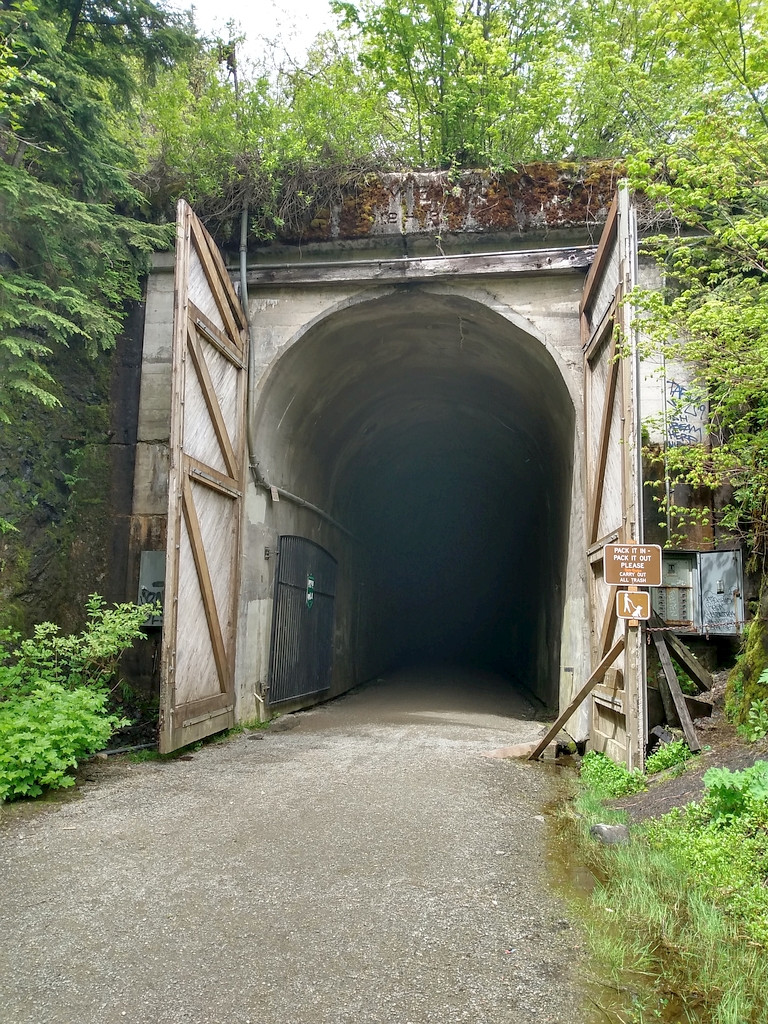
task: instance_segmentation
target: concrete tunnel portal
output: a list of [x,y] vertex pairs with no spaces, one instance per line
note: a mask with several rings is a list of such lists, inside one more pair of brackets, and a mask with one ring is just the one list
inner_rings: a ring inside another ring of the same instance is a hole
[[[337,615],[346,623],[353,685],[390,670],[425,661],[449,662],[496,671],[551,706],[557,705],[574,449],[575,415],[573,401],[555,359],[528,321],[503,315],[477,299],[405,284],[380,297],[353,302],[310,325],[271,366],[258,387],[254,422],[258,461],[269,480],[325,509],[349,530],[352,538],[326,524],[315,536],[339,561],[343,582],[339,589]],[[278,533],[295,532],[283,522],[286,502],[272,512]]]

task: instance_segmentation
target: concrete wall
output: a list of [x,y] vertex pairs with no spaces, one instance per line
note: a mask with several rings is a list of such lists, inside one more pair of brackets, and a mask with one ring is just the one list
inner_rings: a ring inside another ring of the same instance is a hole
[[[441,282],[418,286],[415,292],[363,283],[307,288],[262,287],[251,294],[250,311],[257,370],[254,399],[256,454],[263,477],[340,517],[354,510],[333,488],[345,474],[344,460],[365,457],[355,450],[357,433],[364,428],[365,410],[357,407],[369,389],[376,403],[376,374],[387,373],[388,359],[381,359],[367,378],[365,367],[374,350],[392,349],[392,360],[408,358],[394,335],[407,329],[395,312],[406,299],[415,323],[420,306],[430,310],[409,336],[412,345],[440,307],[461,310],[465,345],[483,344],[482,371],[512,383],[525,353],[524,387],[542,387],[535,428],[545,426],[550,436],[536,457],[553,460],[540,471],[551,474],[554,509],[537,508],[536,515],[553,524],[555,534],[537,534],[541,555],[523,566],[535,565],[537,578],[514,577],[509,585],[535,595],[536,613],[518,643],[533,650],[533,673],[516,680],[552,704],[570,699],[574,683],[588,674],[589,634],[585,576],[582,461],[582,360],[577,309],[584,277],[576,273]],[[326,547],[340,562],[340,588],[337,600],[336,653],[332,695],[386,668],[383,652],[375,647],[375,619],[361,622],[360,596],[371,568],[366,552],[322,518],[285,500],[275,504],[266,492],[251,488],[247,499],[237,677],[240,717],[247,718],[256,713],[257,696],[266,681],[274,581],[274,552],[279,534],[301,534]],[[328,452],[311,432],[330,429],[338,452]],[[436,374],[447,365],[437,346],[431,366]],[[469,405],[482,406],[482,388],[469,394]],[[457,490],[455,501],[472,503],[477,497]],[[352,403],[347,413],[333,409],[334,403]],[[352,357],[354,335],[361,338],[357,353]],[[516,421],[514,429],[524,434],[528,425]],[[369,633],[369,643],[359,644],[360,633]],[[333,363],[346,353],[345,364]]]
[[[511,679],[551,705],[566,703],[590,669],[589,616],[584,558],[583,373],[578,312],[584,267],[569,249],[567,259],[537,258],[475,271],[440,259],[429,261],[427,278],[378,285],[377,263],[360,260],[345,280],[303,284],[282,269],[259,266],[261,280],[250,289],[250,315],[255,361],[253,412],[258,467],[263,479],[322,508],[358,537],[354,540],[320,515],[248,482],[244,507],[242,574],[236,673],[237,719],[255,718],[268,680],[276,552],[279,535],[301,535],[325,547],[339,562],[332,696],[388,668],[397,660],[391,614],[400,594],[409,601],[414,595],[379,580],[395,548],[429,541],[429,531],[410,536],[410,523],[431,499],[420,485],[423,467],[436,467],[431,482],[447,511],[439,522],[449,538],[456,591],[446,594],[447,626],[435,635],[432,648],[449,638],[455,609],[474,604],[455,628],[463,631],[474,658],[485,644]],[[164,548],[167,491],[173,279],[168,257],[160,257],[148,286],[132,524],[134,566],[141,550]],[[366,505],[366,494],[375,494],[377,508],[394,505],[377,520]],[[501,566],[487,594],[482,587],[482,571],[493,577],[495,561]],[[380,527],[386,536],[386,550],[377,550],[372,538]],[[494,606],[494,623],[483,623],[483,601]],[[581,713],[574,732],[586,736],[586,713]],[[417,493],[413,510],[403,505],[402,494]],[[412,656],[424,654],[410,637]],[[398,571],[408,564],[401,552]]]

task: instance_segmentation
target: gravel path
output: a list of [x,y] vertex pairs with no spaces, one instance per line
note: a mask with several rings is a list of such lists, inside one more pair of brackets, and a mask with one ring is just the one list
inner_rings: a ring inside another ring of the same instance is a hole
[[557,795],[558,769],[483,758],[480,752],[533,737],[540,732],[533,707],[492,676],[441,671],[404,674],[369,685],[328,705],[280,720],[275,728],[208,745],[185,760],[132,764],[124,759],[90,764],[76,797],[45,805],[10,806],[0,828],[3,882],[0,961],[0,1021],[4,1024],[422,1024],[555,1024],[586,1020],[575,976],[582,960],[578,934],[545,877],[547,849],[544,805]]

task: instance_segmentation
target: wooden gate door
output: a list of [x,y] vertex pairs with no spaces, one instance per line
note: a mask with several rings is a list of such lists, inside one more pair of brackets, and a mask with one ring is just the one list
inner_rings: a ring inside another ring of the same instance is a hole
[[160,749],[164,753],[231,726],[234,722],[234,667],[239,565],[239,542],[244,465],[246,370],[246,320],[217,247],[187,203],[180,200],[177,211],[171,406],[170,462],[166,586],[161,678]]
[[592,694],[591,746],[632,767],[642,765],[645,741],[645,661],[640,628],[627,629],[624,647],[619,643],[626,625],[616,617],[616,588],[604,583],[603,550],[605,543],[642,542],[642,496],[638,492],[640,475],[636,353],[631,334],[631,311],[625,299],[635,282],[637,251],[635,218],[628,189],[620,189],[614,201],[584,288],[581,306],[581,326],[585,363],[587,526],[593,669],[614,649],[619,653]]

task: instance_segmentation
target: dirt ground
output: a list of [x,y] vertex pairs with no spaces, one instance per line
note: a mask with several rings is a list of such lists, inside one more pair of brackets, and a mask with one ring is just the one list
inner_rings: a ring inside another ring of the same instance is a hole
[[684,772],[677,777],[668,772],[649,777],[649,790],[612,802],[612,805],[626,810],[631,820],[638,821],[660,816],[672,809],[701,799],[704,793],[703,775],[711,767],[726,767],[733,771],[742,770],[752,765],[755,761],[768,759],[768,738],[752,743],[738,736],[733,726],[726,721],[723,710],[726,671],[717,674],[712,694],[715,703],[712,717],[698,720],[695,724],[702,747],[702,753],[688,763]]
[[89,763],[77,792],[54,801],[11,805],[0,822],[3,889],[0,958],[0,1021],[4,1024],[251,1024],[562,1024],[587,1021],[578,980],[584,961],[580,935],[551,884],[548,807],[562,790],[562,768],[486,759],[481,752],[537,737],[543,729],[532,704],[494,676],[443,671],[412,673],[374,683],[330,704],[278,721],[276,727],[209,744],[182,759],[133,763],[125,757]]

